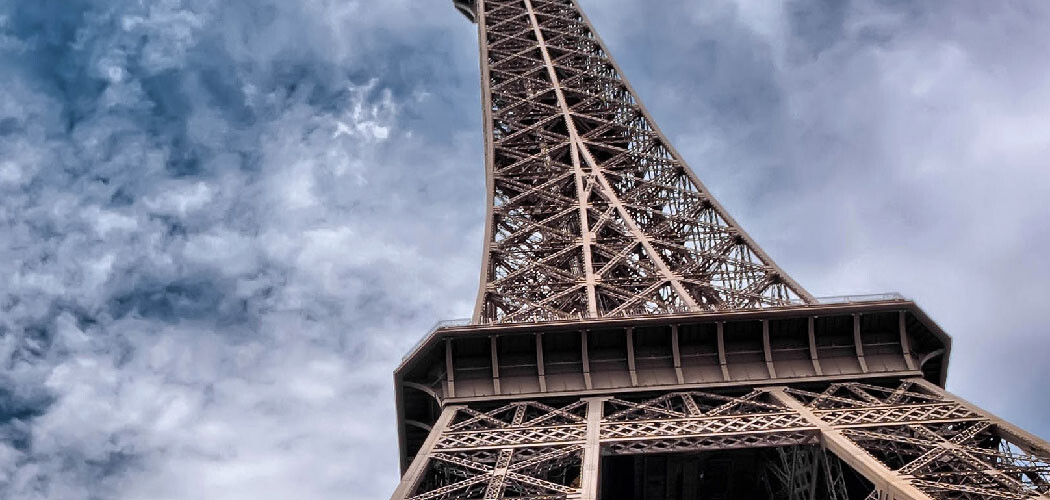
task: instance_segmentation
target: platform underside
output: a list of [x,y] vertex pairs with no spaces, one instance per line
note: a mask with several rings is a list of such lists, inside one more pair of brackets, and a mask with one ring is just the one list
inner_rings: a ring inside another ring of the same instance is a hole
[[538,324],[478,325],[439,329],[428,336],[395,373],[403,469],[422,444],[444,405],[502,402],[527,399],[578,398],[591,396],[693,390],[708,390],[819,382],[923,378],[943,386],[951,340],[913,303],[904,299],[879,302],[798,307],[735,312],[669,315],[632,318],[554,322]]
[[451,405],[445,407],[393,497],[397,499],[599,498],[680,499],[1045,499],[1050,488],[1050,446],[958,399],[922,378],[880,383],[825,383],[703,391],[679,391],[663,393]]

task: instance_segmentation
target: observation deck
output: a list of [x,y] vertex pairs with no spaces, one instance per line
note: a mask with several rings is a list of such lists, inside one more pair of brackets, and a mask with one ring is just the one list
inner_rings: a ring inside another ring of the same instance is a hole
[[946,378],[952,339],[912,301],[896,293],[822,298],[815,303],[746,310],[714,311],[690,311],[642,316],[589,318],[528,323],[471,324],[470,320],[441,321],[407,354],[395,372],[402,466],[406,468],[444,406],[523,399],[550,400],[614,394],[746,387],[787,384],[799,385],[863,380],[873,381],[920,377],[943,387]]

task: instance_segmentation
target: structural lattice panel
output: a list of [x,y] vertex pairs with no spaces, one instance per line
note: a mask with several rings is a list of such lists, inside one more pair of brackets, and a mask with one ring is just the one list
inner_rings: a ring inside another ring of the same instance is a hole
[[476,320],[488,322],[512,322],[567,318],[627,315],[690,310],[756,308],[809,301],[809,295],[774,264],[720,206],[661,135],[576,5],[570,0],[479,0],[477,19],[480,27],[488,153],[490,208],[483,273]]
[[[605,455],[711,451],[741,448],[778,448],[785,452],[821,443],[874,484],[870,498],[957,499],[1045,499],[1050,491],[1050,448],[1015,434],[999,421],[918,378],[893,387],[860,383],[831,383],[814,390],[788,387],[759,388],[743,394],[688,391],[667,393],[646,399],[588,398],[557,407],[535,401],[517,401],[485,412],[466,406],[451,406],[445,409],[444,426],[436,431],[424,470],[408,486],[406,497],[416,500],[467,498],[570,498],[581,494],[588,467],[594,467],[600,448]],[[805,474],[794,474],[784,482],[801,481],[806,489],[812,488]],[[833,475],[820,490],[834,492]]]

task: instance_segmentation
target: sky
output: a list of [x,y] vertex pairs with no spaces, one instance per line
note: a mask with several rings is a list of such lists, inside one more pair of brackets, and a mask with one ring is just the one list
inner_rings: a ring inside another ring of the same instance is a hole
[[[478,280],[485,200],[476,30],[444,0],[0,0],[0,499],[230,500],[387,498],[398,478],[392,373],[402,354],[437,320],[470,316]],[[955,339],[948,389],[1044,437],[1050,437],[1049,340],[1050,224],[1050,3],[1043,1],[749,0],[579,0],[656,120],[707,186],[778,264],[816,296],[898,291],[915,300]]]

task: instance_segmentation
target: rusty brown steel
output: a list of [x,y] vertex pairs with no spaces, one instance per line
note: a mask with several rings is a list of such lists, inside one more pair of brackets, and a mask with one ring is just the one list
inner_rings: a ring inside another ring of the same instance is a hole
[[568,0],[483,0],[472,5],[480,30],[489,204],[481,283],[474,322],[522,322],[553,319],[647,314],[674,311],[755,308],[810,302],[813,298],[774,263],[713,197],[656,126],[576,3]]

